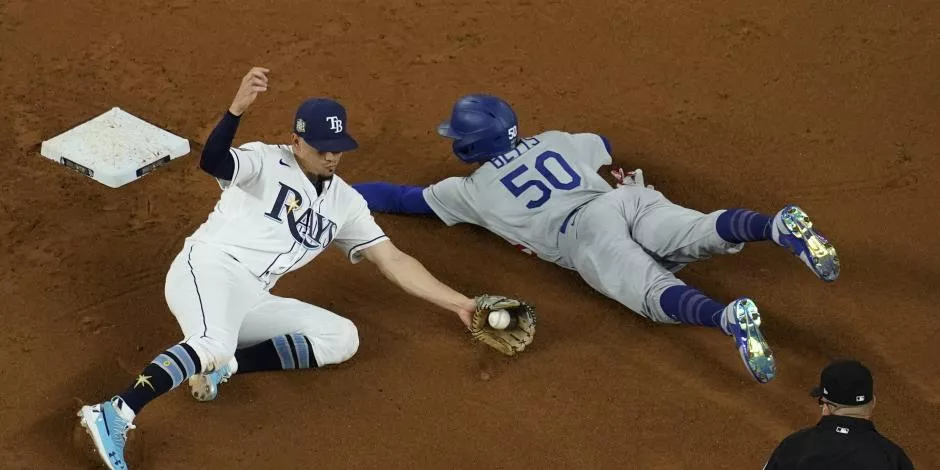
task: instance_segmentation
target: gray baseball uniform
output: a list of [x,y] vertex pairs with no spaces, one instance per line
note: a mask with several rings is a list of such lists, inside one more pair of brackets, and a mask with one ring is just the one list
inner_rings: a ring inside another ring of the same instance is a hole
[[706,214],[674,204],[657,191],[640,186],[629,185],[614,189],[598,173],[599,167],[611,164],[612,158],[600,136],[588,133],[573,134],[559,131],[549,131],[521,141],[514,150],[488,161],[468,177],[451,177],[424,189],[424,200],[445,224],[472,223],[486,228],[524,251],[568,269],[576,270],[589,285],[635,312],[657,322],[677,323],[662,311],[658,298],[667,287],[685,284],[672,275],[688,262],[707,258],[714,254],[739,252],[744,246],[723,241],[715,231],[715,221],[723,210]]

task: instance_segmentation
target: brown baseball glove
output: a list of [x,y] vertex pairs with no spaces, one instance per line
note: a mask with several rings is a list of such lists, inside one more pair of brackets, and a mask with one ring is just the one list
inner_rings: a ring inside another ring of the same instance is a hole
[[[534,339],[536,320],[536,313],[534,307],[523,301],[502,296],[485,294],[475,297],[476,309],[471,322],[470,331],[474,340],[481,341],[508,356],[512,356],[524,350]],[[509,315],[509,324],[500,329],[495,328],[489,323],[490,312],[505,310]]]

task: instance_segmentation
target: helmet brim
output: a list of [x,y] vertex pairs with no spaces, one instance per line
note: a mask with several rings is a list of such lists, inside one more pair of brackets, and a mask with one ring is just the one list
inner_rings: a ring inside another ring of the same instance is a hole
[[460,138],[462,136],[454,130],[451,126],[450,121],[445,121],[438,125],[437,130],[438,134],[444,137],[452,139]]

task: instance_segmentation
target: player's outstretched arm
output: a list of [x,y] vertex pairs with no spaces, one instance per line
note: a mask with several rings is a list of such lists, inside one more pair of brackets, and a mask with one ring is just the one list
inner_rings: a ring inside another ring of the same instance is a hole
[[385,241],[361,251],[366,259],[375,264],[385,277],[410,294],[423,299],[449,311],[456,313],[464,324],[469,327],[476,308],[476,302],[451,288],[437,279],[417,260],[400,250],[390,241]]
[[234,99],[229,108],[208,137],[202,152],[199,165],[202,170],[217,178],[228,180],[232,179],[235,169],[235,163],[229,152],[239,123],[241,114],[253,103],[259,93],[266,91],[268,80],[266,74],[269,70],[261,67],[254,67],[244,76]]
[[376,212],[397,213],[421,215],[434,215],[433,211],[424,198],[423,193],[424,187],[418,186],[398,185],[385,182],[368,182],[351,185],[365,198],[370,210]]

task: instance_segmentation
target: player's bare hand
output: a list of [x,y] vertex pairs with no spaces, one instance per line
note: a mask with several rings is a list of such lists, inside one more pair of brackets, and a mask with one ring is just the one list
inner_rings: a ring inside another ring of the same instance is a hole
[[645,185],[644,176],[642,169],[636,169],[632,171],[626,171],[622,168],[617,168],[610,171],[611,176],[614,178],[617,188],[628,185],[646,187],[649,189],[654,189],[652,185]]
[[618,168],[610,171],[610,175],[615,179],[615,187],[620,187],[624,185],[624,181],[627,177],[624,168]]
[[469,328],[471,325],[474,314],[476,310],[476,302],[472,299],[468,299],[465,305],[458,311],[458,315],[465,326]]
[[239,116],[254,102],[259,93],[267,91],[268,85],[268,79],[267,75],[269,69],[262,67],[253,67],[242,79],[241,84],[229,109],[232,114]]

